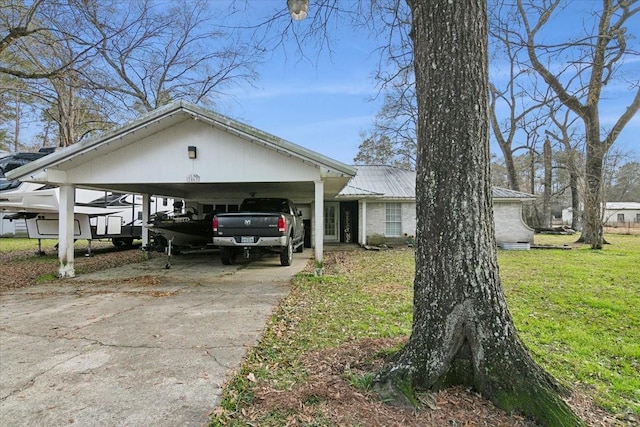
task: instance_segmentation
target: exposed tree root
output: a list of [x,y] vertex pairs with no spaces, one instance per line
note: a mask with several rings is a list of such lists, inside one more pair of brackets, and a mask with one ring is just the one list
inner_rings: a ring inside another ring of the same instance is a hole
[[569,396],[569,390],[560,385],[531,359],[525,349],[517,350],[515,363],[500,357],[493,361],[489,354],[480,365],[474,365],[472,361],[476,360],[470,352],[471,346],[466,346],[451,362],[448,369],[436,377],[424,376],[425,369],[418,367],[412,362],[407,362],[407,356],[413,352],[406,349],[400,353],[398,361],[388,370],[379,374],[374,385],[374,389],[384,402],[392,405],[411,406],[418,406],[418,400],[415,393],[424,390],[436,391],[445,388],[461,385],[468,386],[492,402],[498,407],[510,413],[521,414],[543,426],[554,427],[567,427],[584,426],[585,424],[571,409],[561,396]]

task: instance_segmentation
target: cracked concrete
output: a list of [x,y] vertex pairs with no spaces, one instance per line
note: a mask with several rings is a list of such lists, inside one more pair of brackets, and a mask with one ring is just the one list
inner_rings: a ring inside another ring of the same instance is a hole
[[210,413],[217,405],[222,385],[231,371],[239,366],[249,347],[255,345],[274,307],[288,292],[291,277],[303,269],[309,258],[297,253],[291,267],[280,267],[278,257],[269,257],[233,266],[222,266],[215,251],[200,251],[173,257],[170,269],[164,269],[166,259],[159,254],[145,262],[0,294],[0,423],[4,426],[206,426]]

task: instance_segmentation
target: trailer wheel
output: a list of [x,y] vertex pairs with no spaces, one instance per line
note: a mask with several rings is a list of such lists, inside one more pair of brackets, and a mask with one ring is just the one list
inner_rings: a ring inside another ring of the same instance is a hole
[[127,237],[122,237],[120,238],[112,238],[112,243],[115,247],[120,248],[129,247],[133,246],[133,238]]

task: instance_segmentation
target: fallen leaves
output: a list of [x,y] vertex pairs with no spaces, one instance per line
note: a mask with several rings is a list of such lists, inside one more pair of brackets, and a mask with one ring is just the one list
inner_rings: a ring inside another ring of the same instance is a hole
[[[0,254],[0,292],[35,285],[44,277],[56,278],[58,272],[59,262],[56,256],[41,257],[34,255],[33,251],[16,251]],[[102,270],[140,261],[140,249],[118,250],[109,243],[96,248],[92,257],[84,257],[84,251],[76,251],[75,266],[76,270],[86,273]],[[145,283],[144,278],[142,284],[153,285],[150,278]]]
[[[286,414],[280,425],[293,426],[311,425],[313,420],[323,420],[323,425],[348,426],[352,425],[413,427],[424,426],[438,427],[453,426],[534,427],[536,423],[516,414],[509,414],[497,408],[490,402],[471,390],[461,387],[448,389],[435,393],[420,393],[418,397],[423,406],[419,410],[386,405],[380,401],[375,393],[355,387],[347,380],[355,375],[364,375],[381,369],[385,362],[382,356],[387,350],[398,347],[399,339],[367,339],[354,341],[339,347],[306,354],[301,361],[304,370],[310,373],[307,380],[284,390],[263,381],[257,380],[253,373],[248,373],[247,378],[254,386],[254,401],[241,409],[242,419],[249,425],[260,425],[262,418],[268,419],[272,413]],[[590,399],[577,392],[569,402],[572,407],[585,421],[588,426],[609,427],[630,426],[634,424],[614,419],[611,415],[596,407]],[[224,411],[220,410],[215,414],[223,415]]]

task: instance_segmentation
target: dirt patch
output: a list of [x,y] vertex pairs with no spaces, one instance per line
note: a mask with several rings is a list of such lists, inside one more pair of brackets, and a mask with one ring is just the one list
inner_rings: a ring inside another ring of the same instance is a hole
[[[269,384],[256,384],[254,403],[242,411],[242,419],[252,425],[277,410],[281,414],[285,414],[287,426],[312,425],[314,420],[322,419],[325,425],[345,426],[349,425],[418,427],[423,426],[441,427],[462,426],[529,427],[537,425],[518,415],[506,413],[481,396],[466,388],[452,388],[436,393],[425,393],[419,396],[423,406],[421,410],[390,406],[381,402],[376,394],[361,386],[354,386],[358,379],[384,368],[386,354],[402,342],[398,339],[373,339],[355,341],[337,348],[307,354],[302,361],[305,371],[309,373],[308,380],[287,390],[278,389]],[[574,393],[568,403],[579,416],[590,426],[634,426],[635,420],[619,420],[594,405],[590,398],[580,393]]]
[[[0,254],[0,292],[31,286],[43,281],[57,277],[59,264],[57,256],[53,255],[40,256],[34,255],[33,251],[17,251],[13,252]],[[75,252],[75,268],[78,273],[89,273],[141,261],[141,252],[139,248],[119,249],[105,243],[97,246],[94,244],[93,256],[86,258],[84,249]]]
[[636,235],[640,235],[640,223],[631,223],[627,225],[615,226],[604,226],[604,234],[615,234]]

